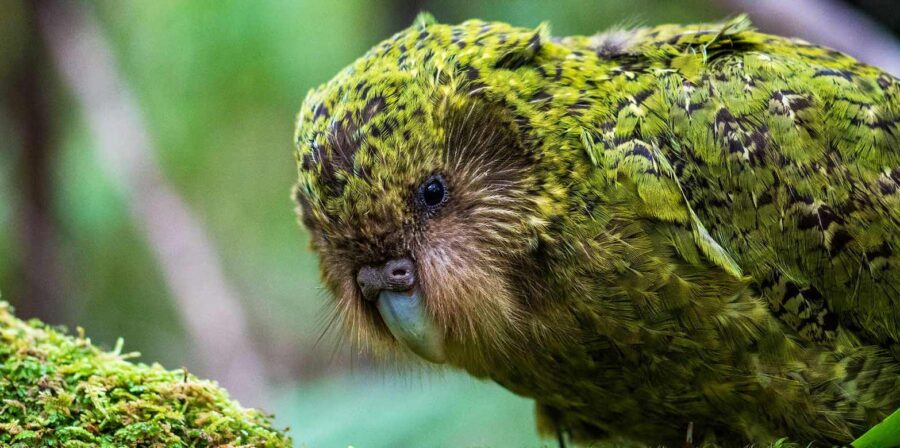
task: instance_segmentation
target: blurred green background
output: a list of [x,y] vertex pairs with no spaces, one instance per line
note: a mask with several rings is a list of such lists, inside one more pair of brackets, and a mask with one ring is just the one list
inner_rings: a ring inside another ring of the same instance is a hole
[[[237,397],[251,404],[262,404],[276,413],[281,426],[290,426],[298,446],[320,447],[457,446],[541,446],[533,428],[531,403],[494,386],[455,373],[383,371],[330,335],[317,342],[323,329],[322,306],[328,298],[320,291],[316,260],[307,247],[307,234],[297,226],[289,191],[296,175],[291,150],[293,118],[308,89],[326,80],[380,40],[407,26],[419,10],[431,11],[441,22],[456,22],[477,16],[531,27],[548,20],[555,35],[590,34],[610,26],[715,20],[733,14],[741,2],[718,1],[608,0],[443,2],[365,1],[166,1],[69,2],[97,26],[92,30],[110,50],[115,71],[125,85],[111,93],[131,97],[165,181],[184,202],[208,236],[226,282],[235,292],[255,350],[265,366],[265,393]],[[40,22],[49,2],[2,0],[0,4],[0,210],[0,289],[25,317],[39,317],[54,324],[84,327],[95,342],[109,348],[120,336],[147,361],[158,361],[171,368],[186,367],[217,378],[219,372],[204,370],[196,355],[205,349],[187,331],[188,324],[153,251],[119,177],[106,166],[96,147],[103,144],[85,115],[85,105],[60,71],[46,35],[75,26],[65,21]]]

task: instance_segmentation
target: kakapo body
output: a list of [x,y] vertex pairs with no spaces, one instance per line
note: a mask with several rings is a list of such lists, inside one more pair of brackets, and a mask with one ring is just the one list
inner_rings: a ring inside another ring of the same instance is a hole
[[412,353],[466,370],[536,400],[539,428],[587,442],[613,440],[674,446],[683,443],[689,425],[696,439],[732,447],[778,440],[848,443],[900,405],[900,85],[895,77],[838,52],[800,41],[755,32],[743,17],[718,25],[672,26],[615,31],[592,37],[551,37],[546,27],[527,29],[476,20],[448,26],[425,18],[377,46],[307,97],[298,118],[296,138],[299,179],[296,196],[339,321],[354,344],[389,359]]

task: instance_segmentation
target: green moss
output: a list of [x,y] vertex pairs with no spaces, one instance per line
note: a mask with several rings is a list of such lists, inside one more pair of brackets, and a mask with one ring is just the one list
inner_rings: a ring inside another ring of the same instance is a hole
[[74,337],[35,321],[25,322],[16,318],[8,304],[0,301],[0,445],[15,447],[136,447],[226,447],[230,446],[291,447],[290,439],[272,427],[270,417],[256,410],[242,408],[212,381],[202,380],[182,370],[169,371],[157,364],[148,365],[126,361],[131,355],[120,354],[121,344],[112,352],[101,351],[82,335]]

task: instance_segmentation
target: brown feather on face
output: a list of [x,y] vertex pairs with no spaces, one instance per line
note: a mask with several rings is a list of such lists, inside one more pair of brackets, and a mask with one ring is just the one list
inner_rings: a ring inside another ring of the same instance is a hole
[[467,350],[462,347],[475,344],[482,349],[507,342],[503,336],[514,330],[510,324],[520,317],[520,293],[517,289],[518,265],[534,244],[529,238],[523,219],[534,214],[527,190],[533,187],[529,172],[531,160],[517,139],[513,123],[503,120],[503,112],[475,103],[469,106],[450,111],[445,120],[447,131],[443,173],[450,183],[451,200],[440,214],[428,220],[421,234],[421,243],[416,248],[422,286],[434,307],[437,320],[447,329],[449,342],[460,344],[459,353],[478,354],[482,350]]

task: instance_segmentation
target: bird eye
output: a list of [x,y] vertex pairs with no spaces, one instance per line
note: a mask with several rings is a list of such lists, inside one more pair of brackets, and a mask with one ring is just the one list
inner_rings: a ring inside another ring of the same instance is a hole
[[433,210],[442,205],[446,202],[448,195],[444,180],[440,175],[436,175],[427,179],[419,188],[419,198],[421,203],[429,210]]

